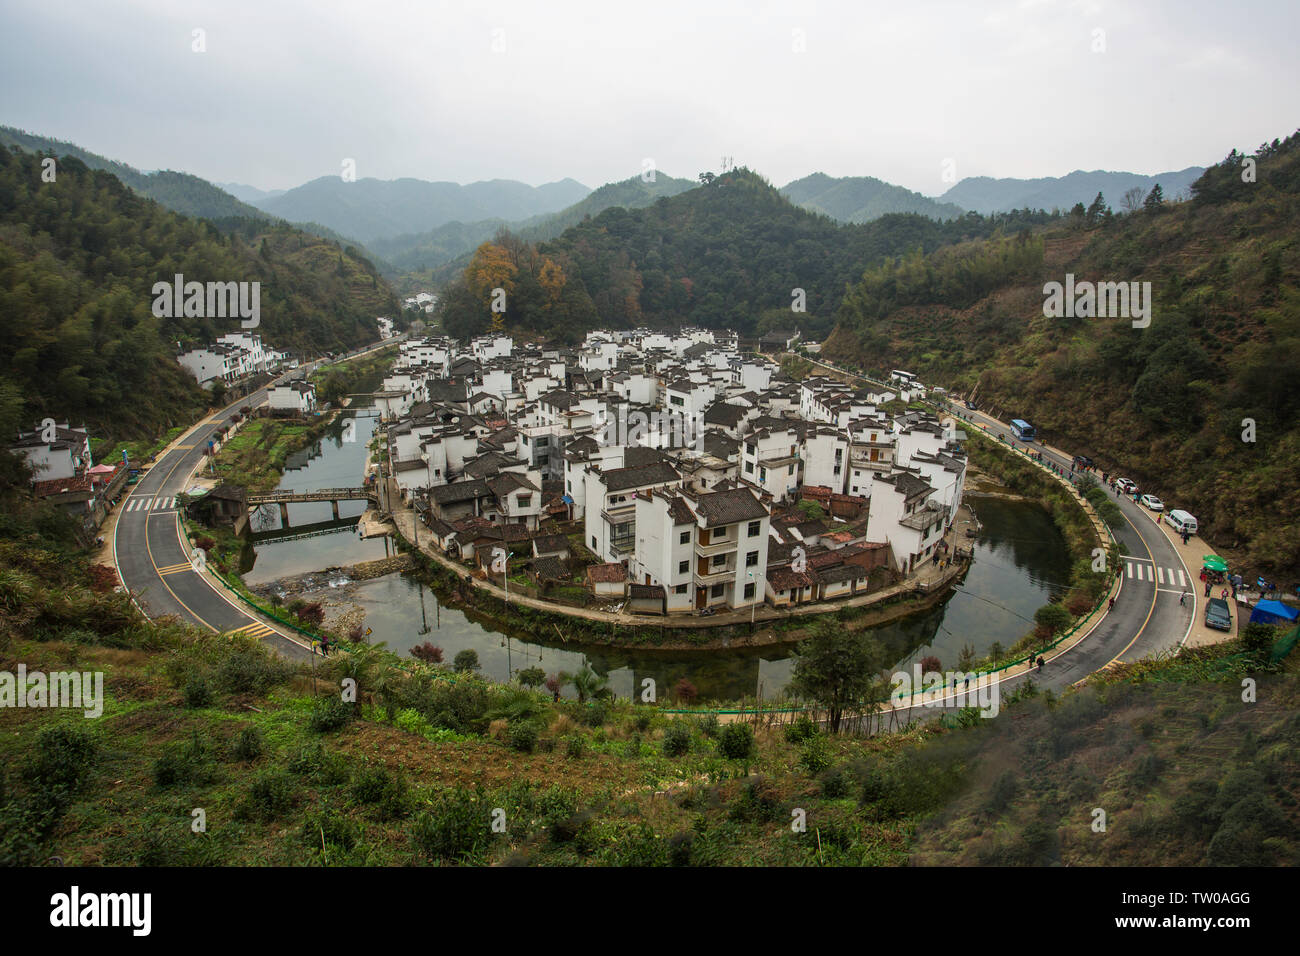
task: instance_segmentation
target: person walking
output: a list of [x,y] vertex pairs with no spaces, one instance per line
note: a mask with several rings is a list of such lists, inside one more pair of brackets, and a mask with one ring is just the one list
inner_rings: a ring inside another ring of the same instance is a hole
[[1108,611],[1113,610],[1116,602],[1114,596],[1109,598],[1108,605]]
[[1180,606],[1184,606],[1186,602],[1187,593],[1188,592],[1184,591],[1180,593]]
[[1220,599],[1226,601],[1228,597],[1229,593],[1228,588],[1224,588],[1220,594]]
[[1205,597],[1209,598],[1211,596],[1212,584],[1211,582],[1207,580],[1205,586]]

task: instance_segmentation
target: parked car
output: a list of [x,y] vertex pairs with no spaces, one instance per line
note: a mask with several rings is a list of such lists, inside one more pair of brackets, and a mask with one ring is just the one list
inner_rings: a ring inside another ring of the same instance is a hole
[[1230,609],[1227,601],[1219,598],[1211,598],[1207,603],[1205,618],[1206,626],[1219,630],[1228,631],[1232,630],[1232,621]]
[[1141,496],[1140,500],[1142,505],[1150,510],[1158,512],[1163,510],[1163,503],[1159,498],[1153,495],[1148,494]]
[[1185,532],[1189,534],[1196,534],[1198,530],[1198,523],[1195,517],[1184,511],[1176,509],[1168,512],[1165,518],[1166,522],[1175,529],[1177,533],[1181,534]]
[[1135,482],[1126,478],[1120,478],[1116,480],[1116,486],[1121,493],[1126,494],[1131,494],[1137,486]]
[[967,400],[964,404],[966,409],[971,410],[977,410],[977,406],[973,401]]

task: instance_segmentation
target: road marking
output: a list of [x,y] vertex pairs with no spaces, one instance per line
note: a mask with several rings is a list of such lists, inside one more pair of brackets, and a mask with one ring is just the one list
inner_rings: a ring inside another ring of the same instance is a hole
[[255,637],[264,637],[276,633],[274,629],[268,625],[259,621],[256,621],[250,624],[227,632],[232,635],[239,634]]
[[159,570],[160,577],[174,574],[191,572],[193,569],[191,565],[186,564],[182,566],[166,570]]
[[1126,562],[1127,575],[1131,580],[1133,577],[1133,570],[1135,565],[1130,562]]
[[157,570],[161,573],[183,569],[187,569],[191,567],[191,564],[187,561],[176,564],[157,568]]
[[1177,571],[1179,582],[1180,587],[1187,587],[1187,580],[1184,573],[1182,569],[1178,569]]
[[1164,576],[1164,568],[1157,566],[1156,569],[1158,582],[1161,586],[1165,583]]

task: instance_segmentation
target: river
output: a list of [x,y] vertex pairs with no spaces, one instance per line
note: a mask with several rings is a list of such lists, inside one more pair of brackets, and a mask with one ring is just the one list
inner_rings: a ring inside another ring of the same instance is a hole
[[[394,575],[350,585],[350,599],[363,609],[372,639],[401,654],[426,640],[443,649],[446,662],[466,648],[476,651],[483,675],[502,681],[523,667],[540,666],[548,673],[577,670],[584,661],[609,678],[611,688],[622,697],[640,692],[644,678],[652,678],[661,697],[684,678],[696,688],[700,701],[771,697],[786,687],[794,667],[789,647],[674,654],[606,648],[575,650],[538,643],[534,635],[520,632],[508,634],[472,619],[460,610],[441,607],[435,592],[412,575]],[[1032,626],[1033,612],[1067,584],[1070,564],[1065,542],[1046,511],[1033,502],[974,496],[968,498],[983,527],[974,542],[975,559],[964,581],[951,597],[928,611],[873,630],[901,666],[928,655],[937,656],[945,669],[954,668],[962,646],[969,643],[981,657],[996,641],[1008,648]],[[269,540],[266,534],[279,529],[278,509],[256,516],[254,537],[244,556],[244,578],[250,585],[386,556],[393,548],[386,538],[361,540],[354,526],[366,503],[340,503],[340,524],[332,529],[329,503],[290,504],[290,524],[295,530],[314,525],[326,532],[292,540]],[[342,418],[321,441],[289,462],[279,488],[299,490],[360,484],[369,441],[377,421],[364,406],[344,414],[355,423],[349,430]]]

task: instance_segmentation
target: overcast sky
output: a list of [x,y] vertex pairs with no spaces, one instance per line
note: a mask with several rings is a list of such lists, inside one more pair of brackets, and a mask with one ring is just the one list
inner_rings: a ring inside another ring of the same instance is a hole
[[[1233,146],[1248,149],[1300,126],[1299,3],[1180,0],[1128,3],[1059,0],[840,2],[671,2],[523,2],[186,0],[0,0],[0,123],[63,139],[142,169],[179,169],[216,181],[285,189],[340,170],[351,157],[358,177],[471,181],[504,177],[534,184],[570,177],[592,187],[639,173],[646,158],[668,175],[691,177],[730,156],[781,185],[812,172],[874,176],[933,196],[944,191],[944,160],[951,159],[957,176],[1050,176],[1081,168],[1153,173],[1219,161]],[[203,29],[206,52],[193,52],[196,29]]]

